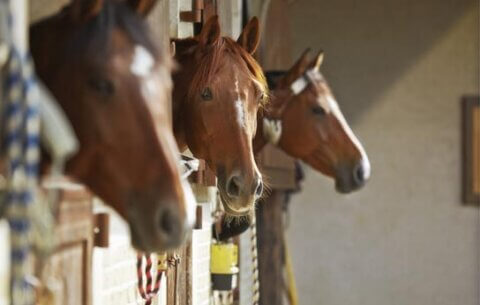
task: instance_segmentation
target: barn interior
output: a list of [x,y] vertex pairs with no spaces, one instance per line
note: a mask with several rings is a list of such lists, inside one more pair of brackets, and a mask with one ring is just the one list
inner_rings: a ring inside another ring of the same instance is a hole
[[[254,156],[263,178],[264,193],[253,209],[253,220],[243,233],[221,241],[217,235],[224,212],[217,190],[220,183],[216,172],[194,152],[180,152],[193,160],[193,173],[187,178],[196,200],[195,221],[185,242],[174,250],[152,254],[153,271],[147,271],[153,279],[163,270],[163,277],[151,298],[142,296],[138,249],[132,245],[128,223],[101,198],[75,179],[55,186],[60,208],[56,220],[55,243],[42,274],[35,279],[46,284],[35,285],[36,303],[23,302],[13,297],[11,284],[12,268],[10,228],[7,220],[0,220],[0,304],[25,304],[99,305],[118,304],[200,305],[234,304],[245,305],[386,305],[478,305],[480,301],[480,8],[478,0],[425,0],[409,1],[375,0],[364,1],[348,0],[160,0],[156,1],[136,1],[155,5],[146,19],[154,41],[167,53],[176,55],[178,47],[171,48],[170,39],[199,35],[210,18],[217,15],[223,35],[237,40],[248,21],[255,17],[259,19],[260,41],[253,56],[268,76],[284,76],[308,48],[311,60],[323,50],[319,71],[329,87],[329,98],[334,97],[348,124],[368,156],[370,173],[358,187],[347,194],[340,192],[332,176],[312,167],[307,157],[293,156],[274,140]],[[82,0],[0,0],[6,6],[21,2],[28,25],[59,12],[62,7]],[[0,182],[3,195],[13,179],[4,173]],[[218,288],[218,274],[231,281],[227,288]],[[304,135],[300,117],[293,128],[301,139]],[[311,81],[306,70],[297,77]],[[270,99],[276,98],[275,87],[270,87]],[[3,49],[0,32],[0,64]]]

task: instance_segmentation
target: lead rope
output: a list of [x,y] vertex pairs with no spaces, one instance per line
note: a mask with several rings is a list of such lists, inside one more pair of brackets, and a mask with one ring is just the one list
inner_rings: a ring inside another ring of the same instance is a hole
[[[166,254],[157,254],[157,267],[154,285],[152,287],[153,279],[152,267],[153,265],[153,254],[147,254],[137,253],[137,266],[138,286],[138,290],[141,296],[145,301],[145,305],[149,305],[152,304],[153,299],[157,296],[161,286],[161,280],[167,269],[168,265]],[[146,262],[144,270],[143,268],[143,264],[144,258]],[[145,286],[143,283],[144,276],[146,280]]]
[[[4,214],[9,224],[11,239],[11,305],[29,305],[34,303],[36,291],[40,300],[49,299],[52,295],[49,287],[45,286],[34,274],[41,275],[42,268],[54,246],[54,218],[52,212],[55,207],[53,191],[47,191],[48,201],[37,191],[40,154],[40,140],[52,158],[52,176],[57,176],[61,174],[65,160],[76,151],[78,144],[71,127],[64,115],[51,96],[36,78],[32,61],[29,53],[22,44],[25,37],[20,34],[28,26],[22,23],[25,17],[22,11],[25,7],[17,0],[0,0],[1,11],[0,18],[0,65],[6,62],[5,67],[4,92],[0,98],[3,104],[0,122],[3,128],[2,140],[6,157],[7,171],[7,184],[4,202],[0,202],[0,217]],[[32,269],[30,258],[32,251],[36,254],[35,270]]]
[[254,210],[252,217],[252,220],[250,225],[251,237],[251,242],[252,264],[252,273],[253,279],[252,284],[253,292],[252,297],[253,301],[252,305],[258,305],[260,297],[260,284],[259,280],[258,261],[257,237],[256,224],[256,214]]
[[5,215],[10,228],[11,244],[11,305],[30,305],[34,303],[34,291],[26,276],[32,272],[29,268],[28,259],[31,251],[32,243],[32,228],[31,217],[35,208],[36,194],[40,151],[39,146],[39,131],[40,127],[39,100],[32,98],[32,89],[36,86],[30,57],[21,55],[12,44],[8,66],[8,74],[5,85],[5,98],[6,104],[4,116],[6,135],[4,140],[8,169],[7,194],[5,200]]

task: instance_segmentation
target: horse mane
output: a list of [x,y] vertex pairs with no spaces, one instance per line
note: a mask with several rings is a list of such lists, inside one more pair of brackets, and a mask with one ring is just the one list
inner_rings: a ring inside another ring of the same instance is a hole
[[[262,69],[254,57],[245,50],[234,40],[228,37],[221,37],[208,48],[210,48],[203,56],[199,62],[197,71],[193,77],[188,94],[197,94],[209,83],[215,75],[221,61],[220,60],[225,51],[240,57],[248,70],[250,78],[259,85],[264,93],[264,97],[260,103],[261,108],[265,106],[268,100],[268,86],[267,81]],[[194,46],[198,45],[198,41],[194,38],[185,38],[187,39],[174,40],[179,47],[178,49],[186,49],[185,55],[192,55],[191,50]]]

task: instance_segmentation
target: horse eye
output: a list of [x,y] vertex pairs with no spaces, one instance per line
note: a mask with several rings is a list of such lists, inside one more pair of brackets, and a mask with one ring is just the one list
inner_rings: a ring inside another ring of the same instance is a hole
[[212,92],[210,88],[207,87],[202,91],[201,96],[204,101],[207,101],[212,100],[213,96]]
[[107,96],[109,96],[113,94],[115,90],[113,83],[109,80],[105,79],[90,79],[89,82],[90,87],[102,95]]
[[325,110],[320,106],[316,106],[312,108],[312,113],[316,115],[321,116],[325,115]]

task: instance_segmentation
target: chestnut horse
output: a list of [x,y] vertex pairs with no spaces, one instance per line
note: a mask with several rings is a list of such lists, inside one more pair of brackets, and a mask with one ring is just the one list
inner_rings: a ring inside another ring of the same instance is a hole
[[[291,156],[302,160],[324,174],[335,179],[337,192],[347,193],[358,189],[364,185],[370,176],[370,164],[364,149],[351,130],[343,116],[329,86],[319,70],[323,60],[323,52],[318,53],[310,62],[308,56],[309,50],[306,50],[290,70],[285,73],[276,72],[277,80],[274,85],[270,85],[271,92],[270,101],[266,108],[258,113],[258,130],[254,139],[254,150],[256,154],[269,142],[277,146]],[[213,236],[217,236],[221,241],[242,233],[249,227],[250,223],[248,218],[244,223],[231,223],[221,220],[219,229],[214,225],[212,226]]]
[[252,147],[252,141],[256,131],[257,112],[266,102],[267,85],[261,68],[252,56],[259,44],[259,22],[255,17],[247,24],[237,42],[228,37],[221,37],[218,17],[214,16],[206,23],[197,37],[178,40],[173,40],[176,46],[175,58],[182,68],[173,76],[174,83],[173,102],[174,132],[180,151],[188,147],[197,158],[204,159],[208,165],[217,174],[219,191],[226,213],[233,216],[242,216],[251,212],[255,201],[261,196],[263,189],[262,178],[255,163]]
[[346,121],[329,86],[319,69],[323,61],[323,52],[319,52],[311,61],[306,50],[292,68],[279,80],[275,89],[272,93],[271,102],[266,110],[258,116],[258,123],[259,129],[254,140],[254,148],[256,153],[268,142],[276,145],[292,157],[300,159],[322,173],[335,179],[336,190],[341,193],[348,193],[358,189],[364,185],[370,176],[370,163],[365,151]]
[[168,101],[171,90],[170,57],[157,48],[151,38],[144,18],[156,1],[75,0],[59,13],[32,26],[31,31],[31,47],[38,74],[59,102],[72,124],[80,143],[80,150],[67,164],[66,173],[87,186],[98,196],[117,211],[129,222],[133,246],[144,251],[163,251],[180,245],[193,221],[192,208],[188,207],[190,196],[181,181],[177,158],[179,154],[170,125]]

